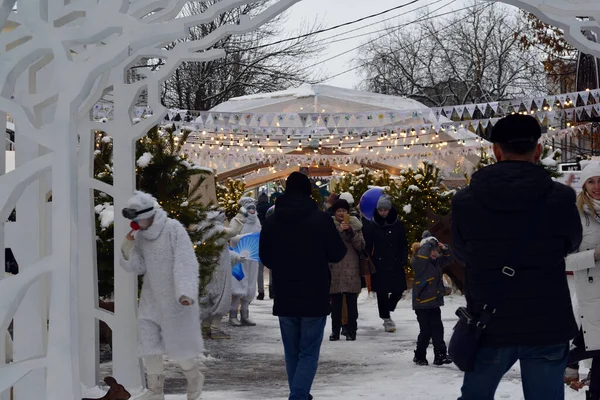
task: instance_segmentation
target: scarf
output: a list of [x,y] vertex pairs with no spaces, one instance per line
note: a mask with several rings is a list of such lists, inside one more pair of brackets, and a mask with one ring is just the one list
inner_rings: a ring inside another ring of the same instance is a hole
[[596,222],[600,223],[600,200],[596,200],[592,198],[585,191],[585,194],[590,201],[593,205],[594,206],[594,210],[592,211],[586,203],[583,207],[586,214],[594,216]]

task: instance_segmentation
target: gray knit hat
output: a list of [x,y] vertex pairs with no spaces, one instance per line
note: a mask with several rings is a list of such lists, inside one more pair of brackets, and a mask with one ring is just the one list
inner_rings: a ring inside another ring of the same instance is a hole
[[377,210],[381,209],[390,210],[392,209],[392,204],[391,197],[387,195],[382,195],[379,199],[377,203]]

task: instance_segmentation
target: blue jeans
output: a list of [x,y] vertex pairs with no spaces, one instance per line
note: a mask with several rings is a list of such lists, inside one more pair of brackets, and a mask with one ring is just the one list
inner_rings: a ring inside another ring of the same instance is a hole
[[309,399],[310,390],[317,370],[321,345],[323,338],[327,316],[321,317],[279,317],[280,328],[284,347],[287,374],[290,391],[289,400],[305,400]]
[[497,388],[502,378],[519,359],[520,363],[523,391],[525,400],[564,400],[564,386],[563,376],[569,352],[569,343],[557,345],[533,347],[534,346],[510,347],[483,347],[478,354],[474,372],[465,373],[461,396],[458,400],[493,400]]

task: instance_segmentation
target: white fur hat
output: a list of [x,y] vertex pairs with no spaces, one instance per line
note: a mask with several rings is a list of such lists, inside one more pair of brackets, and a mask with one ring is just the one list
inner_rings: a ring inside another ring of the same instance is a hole
[[127,208],[133,209],[138,211],[147,209],[152,208],[152,210],[143,213],[138,215],[137,219],[141,220],[151,218],[155,214],[157,209],[160,207],[156,199],[151,195],[147,193],[140,191],[135,191],[133,196],[128,200],[127,204]]
[[340,194],[339,199],[346,200],[350,205],[354,204],[354,199],[351,193],[347,192],[343,192],[345,193]]
[[256,202],[253,198],[249,197],[243,197],[239,200],[238,204],[243,207],[247,209],[249,208],[247,207],[252,207],[256,208]]
[[600,177],[600,163],[598,162],[589,162],[583,167],[581,175],[581,186],[583,187],[588,180],[593,177]]

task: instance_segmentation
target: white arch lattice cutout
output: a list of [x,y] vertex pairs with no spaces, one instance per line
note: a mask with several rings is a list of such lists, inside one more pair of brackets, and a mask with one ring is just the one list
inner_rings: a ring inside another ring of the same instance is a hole
[[[579,50],[585,53],[600,57],[600,43],[593,42],[584,36],[582,32],[586,30],[590,30],[600,36],[600,1],[596,0],[498,0],[523,9],[535,15],[543,21],[547,23],[563,29],[566,37],[569,42]],[[587,21],[580,20],[576,17],[587,17]]]
[[[163,118],[166,112],[159,100],[160,84],[184,61],[209,61],[225,56],[224,50],[209,48],[227,35],[249,32],[281,13],[299,0],[279,0],[252,18],[242,18],[237,25],[223,26],[201,40],[180,43],[166,51],[164,45],[186,37],[190,27],[210,22],[222,13],[254,0],[222,0],[198,15],[184,16],[180,14],[187,0],[79,0],[68,2],[53,0],[35,0],[18,3],[18,12],[12,12],[17,0],[2,0],[0,6],[0,50],[0,121],[9,112],[17,125],[17,168],[4,176],[4,160],[0,158],[0,246],[8,242],[23,253],[20,275],[0,280],[0,333],[15,319],[15,363],[3,366],[4,341],[0,341],[0,399],[5,400],[9,387],[14,386],[19,399],[77,400],[81,399],[81,384],[95,386],[98,372],[95,319],[103,319],[113,330],[113,375],[128,388],[141,387],[142,375],[137,355],[136,310],[136,279],[115,267],[115,315],[98,310],[94,254],[93,188],[113,195],[115,208],[121,209],[134,187],[134,141]],[[115,101],[114,119],[102,126],[114,139],[114,185],[109,186],[92,178],[93,132],[97,125],[91,121],[92,109],[102,95],[111,90]],[[161,58],[166,64],[140,81],[126,85],[127,68],[141,59]],[[147,90],[149,105],[155,113],[141,123],[133,124],[131,111],[142,90]],[[5,221],[16,204],[18,216],[10,235],[5,235]],[[126,222],[117,215],[115,222],[115,238],[126,234]],[[52,223],[51,243],[46,245],[46,219]],[[53,194],[51,208],[46,209],[45,195],[51,189]]]

